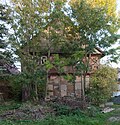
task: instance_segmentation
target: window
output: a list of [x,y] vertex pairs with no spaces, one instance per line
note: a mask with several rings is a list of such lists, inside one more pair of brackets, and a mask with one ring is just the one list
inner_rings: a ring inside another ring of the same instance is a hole
[[42,56],[41,59],[41,65],[44,65],[47,60],[47,56]]

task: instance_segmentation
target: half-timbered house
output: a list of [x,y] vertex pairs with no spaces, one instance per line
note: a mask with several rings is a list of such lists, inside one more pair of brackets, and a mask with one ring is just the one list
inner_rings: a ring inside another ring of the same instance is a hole
[[[80,81],[83,80],[83,78],[81,79],[81,77],[76,75],[75,78],[75,79],[74,83],[70,82],[69,82],[65,79],[59,75],[58,71],[54,68],[52,68],[48,73],[48,82],[47,91],[48,93],[47,98],[55,97],[60,96],[60,97],[67,96],[76,96],[80,97],[81,95],[81,91],[82,87],[81,83],[83,83]],[[100,60],[102,56],[103,58],[104,53],[100,49],[96,47],[94,52],[90,54],[89,59],[90,57],[89,62],[89,69],[90,69],[85,75],[86,78],[85,79],[86,80],[85,82],[86,84],[85,83],[85,88],[88,88],[89,86],[89,79],[91,74],[98,69],[99,69],[100,65]],[[65,66],[64,69],[64,73],[62,74],[63,76],[67,74],[73,75],[76,72],[74,68],[72,67],[74,66]],[[58,56],[62,56],[65,54],[58,52],[60,53],[56,53],[60,55]],[[54,54],[53,52],[50,57],[51,58],[53,58]],[[46,58],[45,61],[47,58],[46,56]]]

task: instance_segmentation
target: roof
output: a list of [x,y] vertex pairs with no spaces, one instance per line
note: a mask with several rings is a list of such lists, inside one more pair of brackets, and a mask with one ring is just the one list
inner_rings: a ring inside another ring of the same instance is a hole
[[[77,49],[75,48],[77,44],[77,42],[74,48],[70,48],[73,47],[70,45],[74,44],[69,42],[68,44],[66,43],[67,44],[65,48],[64,44],[59,45],[59,42],[58,44],[50,42],[51,41],[42,38],[41,40],[40,38],[40,40],[37,47],[35,48],[34,47],[32,44],[32,43],[31,41],[30,45],[28,45],[26,44],[23,49],[24,49],[24,52],[29,52],[27,51],[32,52],[34,52],[34,49],[36,53],[37,52],[40,52],[44,54],[48,54],[47,53],[49,50],[51,54],[69,54],[73,52],[70,50],[75,49],[73,50]],[[104,50],[103,52],[100,48],[96,47],[95,48],[91,54],[97,54],[103,56],[105,56]]]

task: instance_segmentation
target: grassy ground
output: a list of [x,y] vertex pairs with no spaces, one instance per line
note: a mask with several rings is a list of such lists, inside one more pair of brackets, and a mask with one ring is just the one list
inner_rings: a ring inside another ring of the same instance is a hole
[[[17,121],[11,120],[13,121],[9,120],[0,120],[0,125],[120,125],[120,121],[116,122],[118,121],[109,121],[108,119],[112,117],[117,117],[119,116],[120,118],[120,105],[114,105],[115,110],[109,113],[104,114],[99,112],[97,112],[97,110],[93,108],[92,109],[85,112],[82,112],[76,111],[76,114],[74,111],[74,114],[65,115],[57,116],[48,116],[46,119],[42,120],[34,120],[36,121],[30,120],[18,120],[20,121],[16,120]],[[12,105],[9,103],[5,105],[1,105],[0,108],[0,114],[1,114],[6,111],[15,109],[19,108],[21,104],[19,103],[12,103]]]

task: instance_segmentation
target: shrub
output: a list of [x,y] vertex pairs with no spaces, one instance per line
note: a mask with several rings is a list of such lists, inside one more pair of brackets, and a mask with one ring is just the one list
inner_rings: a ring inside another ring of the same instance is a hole
[[[17,75],[13,76],[11,76],[11,81],[10,86],[11,84],[13,94],[15,99],[22,99],[23,94],[22,96],[23,91],[27,91],[29,94],[28,93],[29,97],[29,98],[26,99],[32,99],[36,96],[41,97],[41,95],[44,96],[45,90],[46,77],[44,76],[46,75],[45,72],[46,71],[38,70],[40,69],[36,70],[37,71],[33,73],[27,72],[23,72]],[[35,90],[36,92],[35,86],[37,86],[37,96],[36,94]]]
[[57,113],[55,114],[59,116],[62,115],[69,115],[71,112],[71,108],[69,106],[57,104],[58,103],[55,103],[51,106],[53,107],[55,112]]
[[102,103],[104,103],[110,98],[112,94],[115,89],[116,84],[117,72],[116,70],[108,66],[103,66],[93,74],[90,79],[90,88],[88,94],[88,95],[91,99],[92,103],[98,105]]

